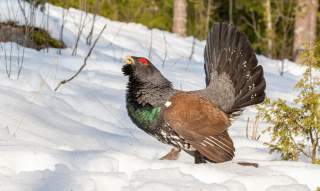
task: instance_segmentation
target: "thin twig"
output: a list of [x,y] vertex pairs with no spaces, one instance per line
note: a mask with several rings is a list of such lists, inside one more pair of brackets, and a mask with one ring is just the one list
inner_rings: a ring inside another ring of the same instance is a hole
[[246,131],[246,137],[249,138],[249,125],[250,119],[249,116],[247,120]]
[[8,65],[7,60],[8,62],[7,58],[6,47],[5,43],[3,46],[2,43],[0,43],[0,45],[4,52],[4,63],[7,76],[9,77],[8,72]]
[[17,80],[18,80],[21,74],[24,62],[25,52],[25,48],[23,45],[22,55],[21,62],[18,69]]
[[13,49],[12,51],[13,47],[13,45],[11,44],[13,44],[11,40],[10,43],[10,50],[9,65],[9,77],[8,75],[9,79],[11,78],[12,64],[12,59],[13,55],[12,57],[13,52],[12,54]]
[[[47,6],[48,4],[47,11],[47,18],[46,29],[49,33],[49,21],[50,11],[50,7],[48,3]],[[47,36],[46,39],[46,47],[47,47],[46,51],[49,52],[49,39],[48,41],[49,36]]]
[[257,117],[254,123],[252,128],[252,132],[251,139],[253,140],[257,140],[261,137],[259,136],[261,135],[257,136],[259,124],[258,118]]
[[281,60],[280,63],[281,64],[280,69],[280,76],[283,76],[284,72],[284,60]]
[[206,15],[206,23],[205,30],[205,34],[208,34],[210,21],[211,20],[211,16],[212,8],[211,9],[212,4],[212,0],[208,0],[207,10]]
[[82,35],[84,29],[86,25],[86,22],[88,14],[87,5],[87,1],[79,1],[81,2],[80,6],[85,10],[85,16],[83,16],[83,12],[81,12],[81,14],[79,28],[76,41],[75,46],[72,52],[72,56],[73,56],[77,55],[77,51],[79,42]]
[[300,148],[292,136],[289,136],[290,139],[298,151],[299,151],[307,157],[310,158],[312,157],[307,153],[301,148]]
[[87,44],[87,45],[91,45],[92,41],[93,33],[95,24],[98,11],[99,10],[100,0],[95,0],[94,9],[93,18],[91,28],[86,40]]
[[189,57],[189,61],[191,61],[193,57],[194,53],[195,46],[196,40],[193,36],[193,39],[192,43],[191,52]]
[[[17,59],[16,57],[17,63],[17,67],[19,71],[20,63],[20,51],[19,46],[20,45],[16,44],[17,54]],[[17,78],[18,80],[18,75]]]
[[150,43],[149,47],[149,51],[148,56],[149,60],[151,60],[152,53],[153,39],[153,30],[151,29]]
[[166,37],[164,32],[162,32],[163,36],[163,38],[165,45],[165,50],[164,57],[162,65],[162,68],[164,68],[167,56],[167,42]]
[[54,90],[55,91],[57,91],[61,85],[62,85],[69,82],[79,75],[80,73],[87,64],[87,61],[91,54],[93,50],[105,29],[107,25],[104,25],[104,26],[95,40],[93,44],[85,58],[84,61],[83,65],[79,68],[79,69],[73,76],[68,79],[64,80],[61,81]]
[[[63,40],[63,35],[65,24],[65,18],[68,13],[69,10],[67,8],[67,12],[63,7],[62,10],[62,22],[61,26],[60,31],[59,39],[62,44]],[[58,51],[58,54],[62,55],[61,54],[61,47]]]
[[28,25],[28,18],[27,18],[25,10],[22,6],[21,0],[18,0],[18,4],[21,11],[25,20],[25,25]]
[[14,19],[15,18],[11,18],[11,11],[12,11],[10,7],[9,6],[9,1],[7,0],[6,3],[7,8],[9,15],[7,19],[10,20]]

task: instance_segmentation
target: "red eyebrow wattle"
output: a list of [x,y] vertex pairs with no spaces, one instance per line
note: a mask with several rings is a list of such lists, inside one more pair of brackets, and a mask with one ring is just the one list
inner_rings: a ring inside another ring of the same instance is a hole
[[148,63],[146,59],[144,58],[139,58],[137,61],[145,65],[149,64]]

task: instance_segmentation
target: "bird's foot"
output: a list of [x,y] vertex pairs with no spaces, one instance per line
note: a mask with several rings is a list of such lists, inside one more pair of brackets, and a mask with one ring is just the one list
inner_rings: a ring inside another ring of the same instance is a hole
[[206,163],[206,159],[205,156],[202,155],[199,151],[195,151],[194,155],[195,163],[195,164]]
[[179,148],[174,148],[176,147],[172,148],[170,152],[159,159],[162,160],[176,160],[180,157],[179,156],[181,149]]

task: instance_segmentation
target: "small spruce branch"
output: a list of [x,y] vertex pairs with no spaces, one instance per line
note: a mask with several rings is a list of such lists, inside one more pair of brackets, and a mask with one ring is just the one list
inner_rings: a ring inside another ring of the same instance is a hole
[[95,40],[89,51],[84,60],[84,63],[83,64],[75,74],[69,78],[64,80],[60,81],[56,88],[53,90],[56,91],[60,88],[60,86],[67,83],[71,81],[81,73],[81,72],[87,64],[88,57],[89,58],[91,55],[93,50],[96,45],[96,44],[100,38],[106,28],[107,25],[104,25],[104,26]]
[[289,136],[290,139],[294,145],[296,149],[305,155],[306,157],[311,158],[311,156],[307,153],[303,150],[305,149],[300,148],[298,144],[297,144],[292,136]]

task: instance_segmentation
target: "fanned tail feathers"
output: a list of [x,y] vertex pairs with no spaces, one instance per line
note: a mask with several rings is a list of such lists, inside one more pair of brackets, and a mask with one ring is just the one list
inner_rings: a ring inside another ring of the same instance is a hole
[[259,65],[254,51],[251,46],[245,34],[237,30],[234,26],[222,23],[218,23],[213,26],[208,36],[204,54],[205,62],[206,82],[207,88],[204,94],[213,101],[230,116],[236,115],[236,112],[247,106],[261,103],[265,97],[265,92],[264,92],[266,85],[263,75],[263,69],[261,65]]

